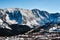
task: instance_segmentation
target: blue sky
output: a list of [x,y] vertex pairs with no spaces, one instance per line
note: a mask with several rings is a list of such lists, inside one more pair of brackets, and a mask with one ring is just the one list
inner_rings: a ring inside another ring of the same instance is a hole
[[60,0],[0,0],[0,8],[20,8],[27,9],[31,9],[29,10],[33,9],[38,8],[36,9],[44,10],[50,12],[60,12]]

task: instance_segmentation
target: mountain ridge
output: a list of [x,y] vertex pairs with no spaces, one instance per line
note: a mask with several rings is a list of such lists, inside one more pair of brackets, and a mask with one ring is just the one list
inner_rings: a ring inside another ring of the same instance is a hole
[[[38,9],[33,9],[31,10],[18,8],[7,8],[5,9],[1,9],[0,12],[1,16],[0,17],[1,17],[6,20],[7,23],[12,24],[21,24],[30,26],[33,25],[39,25],[39,26],[41,25],[39,24],[44,25],[44,21],[46,24],[46,22],[50,22],[52,18],[53,21],[53,18],[56,18],[52,16],[54,16],[58,17],[56,16],[60,15],[60,13],[57,13],[53,14],[49,13],[46,11],[41,11]],[[51,18],[51,19],[50,20],[50,18]],[[43,24],[41,24],[41,23],[42,23]]]
[[[18,8],[9,8],[5,9],[0,9],[0,30],[3,30],[0,32],[3,33],[2,31],[4,31],[5,35],[3,34],[2,35],[6,36],[7,34],[12,35],[13,35],[14,32],[15,34],[14,35],[18,34],[22,34],[19,32],[23,32],[21,33],[25,32],[24,33],[27,32],[32,29],[36,29],[37,31],[36,27],[37,27],[39,31],[40,29],[51,30],[51,25],[58,24],[60,23],[60,13],[55,13],[53,14],[46,11],[42,11],[38,9],[33,9],[31,10]],[[27,29],[25,28],[29,28],[29,30]],[[15,26],[16,24],[16,28]],[[15,33],[16,31],[17,33]],[[25,25],[25,26],[24,27],[24,25]],[[53,26],[52,25],[52,27],[53,27]],[[49,29],[47,29],[47,28],[48,28]],[[55,29],[56,29],[56,28],[55,27]],[[22,31],[22,29],[23,29],[23,30]],[[5,33],[6,32],[8,33]]]

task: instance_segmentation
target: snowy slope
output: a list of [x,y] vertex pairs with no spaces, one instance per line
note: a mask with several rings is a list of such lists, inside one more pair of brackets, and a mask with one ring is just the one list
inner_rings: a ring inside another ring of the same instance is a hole
[[[46,24],[47,23],[51,23],[49,22],[56,23],[60,23],[60,13],[56,13],[52,14],[45,11],[42,11],[38,9],[33,9],[31,10],[19,8],[8,8],[4,9],[0,9],[0,20],[1,24],[3,24],[3,20],[9,24],[9,25],[14,24],[23,25],[27,25],[31,28],[33,28],[33,26],[38,26],[36,25],[42,26]],[[6,26],[6,25],[5,24],[5,26]]]

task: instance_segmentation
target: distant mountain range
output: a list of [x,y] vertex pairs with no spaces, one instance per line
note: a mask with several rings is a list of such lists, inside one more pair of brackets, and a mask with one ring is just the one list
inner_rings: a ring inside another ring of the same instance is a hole
[[[46,25],[47,25],[51,23],[51,24],[59,24],[60,23],[60,13],[50,13],[46,11],[42,11],[38,9],[32,9],[32,10],[28,10],[28,9],[22,9],[22,8],[6,8],[6,9],[0,9],[0,30],[1,32],[0,32],[0,35],[3,35],[4,33],[7,35],[7,34],[10,35],[10,34],[16,34],[17,35],[17,34],[20,34],[24,32],[24,33],[30,30],[33,28],[33,29],[36,28],[34,27],[35,26],[37,27],[37,24],[39,27],[45,28],[43,26],[45,25],[47,27]],[[16,25],[19,27],[15,28]],[[27,26],[27,29],[26,29],[26,26]],[[10,31],[7,31],[7,29]],[[7,33],[4,32],[6,31]],[[14,25],[13,27],[12,25]],[[28,30],[28,28],[30,29]],[[14,33],[16,31],[16,33]],[[24,25],[25,25],[25,28]],[[22,29],[24,29],[22,30]],[[4,31],[4,30],[6,30]],[[25,31],[25,30],[27,30]],[[19,25],[19,26],[18,25]],[[20,29],[19,29],[20,28]],[[17,29],[18,29],[18,30]],[[2,31],[1,30],[2,30]],[[12,30],[12,31],[11,31]],[[24,30],[24,31],[23,30]],[[3,31],[3,32],[2,31]],[[3,34],[2,34],[3,33]]]

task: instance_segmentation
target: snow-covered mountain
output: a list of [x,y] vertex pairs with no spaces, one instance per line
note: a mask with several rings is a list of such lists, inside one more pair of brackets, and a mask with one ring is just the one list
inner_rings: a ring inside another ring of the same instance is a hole
[[[60,13],[49,13],[46,11],[42,11],[38,9],[33,9],[31,10],[19,8],[8,8],[4,9],[0,9],[0,28],[5,28],[10,30],[14,30],[8,25],[18,24],[16,25],[26,25],[30,28],[28,29],[33,28],[34,28],[35,25],[37,28],[37,24],[39,26],[44,26],[45,25],[46,26],[47,25],[51,23],[52,24],[59,24],[60,22]],[[27,30],[27,29],[26,28],[26,30]],[[48,23],[48,24],[47,24],[47,23]]]
[[[36,19],[33,14],[31,10],[22,9],[14,8],[15,9],[11,8],[9,9],[2,9],[0,13],[2,17],[7,23],[11,25],[12,24],[17,24],[22,25],[20,24],[25,25],[31,26],[37,24],[35,25],[40,25],[36,22],[35,18]],[[1,19],[1,21],[2,21],[2,20]]]
[[53,13],[49,13],[46,11],[41,11],[38,9],[33,9],[31,10],[18,8],[8,8],[4,9],[0,9],[0,23],[3,24],[3,20],[7,22],[9,25],[13,24],[26,25],[30,26],[32,29],[34,24],[36,27],[37,25],[42,26],[46,24],[44,23],[50,23],[51,22],[56,23],[60,23],[60,13],[56,13],[52,14]]

